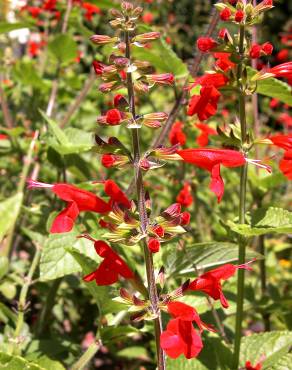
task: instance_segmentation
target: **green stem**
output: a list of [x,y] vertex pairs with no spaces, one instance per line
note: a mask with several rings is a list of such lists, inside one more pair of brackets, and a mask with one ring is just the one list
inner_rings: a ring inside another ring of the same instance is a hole
[[101,343],[97,338],[88,348],[79,359],[71,368],[71,370],[80,370],[84,369],[87,364],[91,361],[101,346]]
[[38,266],[40,260],[41,254],[41,250],[39,246],[36,246],[36,251],[31,265],[28,274],[24,280],[24,284],[21,290],[18,305],[18,313],[16,325],[12,341],[12,345],[9,352],[13,354],[20,354],[21,350],[19,348],[19,337],[23,328],[25,311],[27,307],[27,296],[29,288],[31,284],[34,273]]
[[[165,370],[165,358],[164,353],[160,346],[160,337],[162,330],[161,314],[158,305],[159,300],[155,280],[153,261],[152,255],[148,248],[148,247],[144,239],[143,244],[144,257],[145,261],[148,287],[148,293],[153,312],[157,316],[154,320],[155,338],[157,355],[158,365],[158,370]],[[139,129],[135,128],[131,130],[132,134],[133,152],[133,162],[135,174],[135,180],[138,202],[139,215],[142,232],[146,237],[148,223],[148,219],[145,201],[145,191],[143,181],[143,175],[139,164],[140,160],[140,146]],[[131,72],[127,72],[127,85],[129,104],[129,109],[134,119],[136,118],[135,103],[135,97]],[[131,61],[130,40],[129,31],[125,31],[126,57]]]
[[[237,290],[237,307],[235,329],[234,356],[232,369],[237,370],[239,365],[240,348],[242,332],[243,310],[245,279],[245,269],[238,269]],[[241,130],[241,142],[243,151],[247,140],[246,111],[245,104],[245,94],[243,90],[242,81],[243,67],[244,49],[245,29],[244,25],[240,25],[239,42],[239,49],[240,61],[237,72],[237,76],[239,91],[239,111]],[[239,224],[245,224],[246,202],[247,174],[248,168],[247,163],[241,167],[240,182],[239,220]],[[246,246],[246,240],[244,236],[239,236],[239,249],[238,264],[242,264],[245,262]]]

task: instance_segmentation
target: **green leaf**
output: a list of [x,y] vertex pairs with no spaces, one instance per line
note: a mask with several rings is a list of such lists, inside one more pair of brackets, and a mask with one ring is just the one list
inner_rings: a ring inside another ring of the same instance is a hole
[[45,368],[40,366],[36,364],[34,364],[19,356],[12,356],[2,352],[0,352],[0,369],[13,370],[45,370]]
[[106,10],[108,10],[114,8],[120,8],[119,4],[114,3],[112,0],[91,0],[90,2],[96,5],[100,8]]
[[117,356],[122,357],[124,357],[130,359],[145,359],[149,358],[145,347],[137,346],[132,346],[123,349],[117,352]]
[[292,370],[292,355],[291,353],[281,357],[281,358],[274,366],[267,368],[270,370]]
[[[267,97],[275,98],[287,104],[292,105],[292,91],[291,86],[290,86],[286,83],[275,78],[269,78],[263,80],[257,81],[257,85],[256,92],[262,95],[269,96]],[[247,68],[248,72],[248,77],[250,78],[255,74],[258,72],[253,69],[249,67]]]
[[231,221],[227,222],[228,226],[235,232],[242,235],[249,236],[253,236],[266,234],[273,233],[292,233],[292,212],[290,212],[281,208],[270,207],[268,208],[262,208],[255,211],[251,213],[251,219],[250,224],[237,224]]
[[[175,77],[180,78],[184,77],[188,75],[188,71],[187,67],[166,42],[164,39],[160,39],[151,43],[151,49],[147,49],[142,47],[133,47],[133,53],[134,57],[140,60],[144,60],[149,62],[156,68],[157,72],[165,72],[172,73]],[[142,26],[141,29],[142,32],[149,32],[150,28],[146,26]]]
[[0,240],[2,240],[5,235],[13,225],[15,222],[18,216],[22,202],[23,197],[23,193],[19,192],[20,193],[17,193],[13,196],[1,202],[0,203],[0,215],[2,215],[0,218]]
[[4,256],[0,256],[0,280],[5,276],[8,271],[9,267],[9,262],[8,258]]
[[58,361],[52,359],[46,355],[41,355],[38,353],[31,353],[30,355],[26,356],[26,360],[32,361],[35,365],[39,365],[42,368],[48,370],[65,370],[64,366]]
[[16,23],[0,22],[0,34],[6,33],[14,30],[26,28],[29,28],[31,25],[27,23],[19,23],[21,22]]
[[[234,262],[238,261],[238,246],[237,244],[221,242],[209,242],[205,243],[198,243],[187,246],[186,250],[182,251],[173,251],[165,250],[163,257],[163,262],[166,267],[168,274],[174,275],[178,273],[183,274],[193,273],[195,267],[200,270],[217,266],[222,264]],[[249,249],[247,249],[246,260],[249,260],[253,258],[260,258],[259,254]]]
[[252,364],[263,363],[263,369],[270,369],[270,366],[274,366],[283,356],[287,354],[290,348],[292,341],[292,332],[284,331],[275,331],[267,333],[255,334],[245,337],[242,340],[240,358],[240,365],[244,366],[246,361],[250,361]]
[[40,277],[41,281],[53,280],[63,276],[82,271],[80,265],[68,251],[68,249],[73,248],[80,251],[94,262],[95,260],[95,267],[98,260],[98,257],[95,252],[93,245],[93,243],[86,239],[78,239],[75,237],[79,234],[72,232],[71,233],[57,234],[51,234],[46,241],[43,248],[40,264]]
[[42,115],[48,124],[53,136],[52,138],[49,138],[48,143],[52,148],[60,154],[63,155],[75,154],[83,152],[88,151],[93,147],[93,141],[92,134],[75,128],[69,128],[62,130],[55,121],[49,118],[45,113],[40,110]]
[[56,58],[59,61],[65,63],[69,62],[76,58],[78,50],[77,45],[77,43],[73,40],[72,36],[62,34],[55,37],[54,40],[49,43],[48,47],[51,52]]

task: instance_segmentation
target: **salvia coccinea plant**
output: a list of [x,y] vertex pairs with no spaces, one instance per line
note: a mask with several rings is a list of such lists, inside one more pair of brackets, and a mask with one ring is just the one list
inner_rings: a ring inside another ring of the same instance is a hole
[[[272,1],[265,0],[256,5],[249,1],[230,1],[215,4],[222,22],[226,23],[216,37],[200,37],[196,43],[200,52],[212,54],[215,60],[213,70],[209,71],[189,84],[190,95],[187,112],[188,116],[197,116],[201,122],[196,125],[203,133],[197,138],[198,148],[179,148],[187,142],[180,122],[176,122],[170,133],[171,147],[163,146],[150,147],[145,153],[141,149],[141,140],[144,130],[158,130],[168,118],[167,113],[154,111],[146,114],[140,113],[136,103],[138,97],[151,91],[159,85],[167,89],[175,83],[176,76],[170,73],[157,73],[148,61],[135,59],[134,48],[146,48],[160,38],[160,32],[139,32],[139,24],[143,9],[128,2],[122,2],[119,10],[111,10],[113,32],[109,35],[93,35],[90,40],[97,48],[105,45],[111,49],[107,64],[96,60],[92,63],[94,70],[99,79],[99,92],[106,94],[118,91],[114,97],[112,107],[97,118],[98,130],[95,136],[97,152],[101,154],[101,163],[105,168],[127,169],[134,176],[135,192],[131,197],[117,183],[118,177],[102,181],[106,198],[68,183],[49,184],[29,179],[29,188],[46,188],[64,203],[64,207],[54,219],[50,228],[50,233],[66,233],[71,231],[82,212],[92,212],[97,214],[99,226],[104,232],[102,241],[86,233],[79,236],[90,241],[101,262],[94,270],[82,277],[85,282],[95,282],[98,286],[120,285],[120,296],[115,298],[132,313],[130,318],[133,322],[151,321],[156,349],[156,363],[159,370],[166,370],[166,356],[173,360],[182,355],[188,360],[199,356],[204,346],[203,331],[217,332],[213,324],[203,322],[194,306],[183,302],[185,293],[199,292],[220,303],[225,310],[229,305],[223,291],[223,282],[237,274],[236,313],[233,356],[231,368],[238,369],[242,333],[243,305],[245,282],[245,270],[251,270],[250,261],[246,261],[247,238],[240,234],[238,238],[239,252],[237,264],[225,264],[193,277],[171,291],[166,291],[164,282],[168,275],[163,266],[154,270],[153,255],[161,252],[164,243],[186,232],[190,221],[190,213],[182,210],[182,205],[187,207],[193,203],[190,184],[186,182],[177,197],[177,203],[171,204],[158,214],[154,212],[157,199],[151,197],[151,189],[145,189],[144,176],[151,171],[160,171],[160,167],[174,162],[186,163],[207,171],[210,176],[210,189],[220,203],[224,197],[224,183],[221,173],[222,166],[229,169],[240,167],[238,218],[238,225],[246,224],[246,199],[249,165],[255,165],[260,169],[270,171],[270,166],[259,158],[254,158],[254,145],[273,145],[285,151],[279,168],[288,179],[292,179],[292,135],[271,135],[267,137],[254,137],[253,126],[248,127],[246,119],[246,100],[256,92],[258,82],[270,78],[292,78],[292,63],[288,62],[250,74],[249,69],[252,59],[272,54],[273,46],[268,42],[260,45],[251,42],[250,29],[262,21],[262,15],[273,7]],[[206,121],[217,113],[219,99],[223,101],[226,90],[238,96],[238,119],[240,135],[231,145],[220,148],[207,148],[209,135],[217,135],[216,131],[207,125]],[[127,249],[134,245],[140,245],[144,254],[145,282],[141,280],[134,268],[135,260],[130,265],[117,252],[117,244]],[[118,137],[100,138],[107,136],[107,127],[122,125],[133,142],[129,149]],[[246,361],[245,369],[260,369],[262,364]],[[198,93],[193,95],[190,91],[199,85]],[[90,354],[80,362],[85,366]],[[233,35],[228,29],[228,23],[232,24]]]

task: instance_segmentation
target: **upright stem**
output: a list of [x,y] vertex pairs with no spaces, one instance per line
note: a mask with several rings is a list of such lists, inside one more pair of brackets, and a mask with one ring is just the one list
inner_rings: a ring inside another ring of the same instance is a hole
[[[158,366],[159,370],[165,370],[165,359],[163,351],[160,346],[160,337],[162,330],[161,314],[158,305],[158,295],[156,287],[154,271],[152,254],[151,254],[145,241],[143,241],[143,246],[146,269],[148,288],[148,292],[153,312],[158,316],[154,320],[155,335]],[[133,160],[135,175],[135,182],[138,201],[138,208],[140,221],[141,225],[142,233],[146,235],[148,223],[148,219],[145,201],[145,191],[143,183],[143,176],[142,171],[139,165],[140,157],[140,146],[139,129],[135,128],[131,130],[132,134],[133,154]],[[129,109],[134,119],[136,118],[135,103],[135,97],[131,72],[127,72],[127,85],[129,104]],[[125,31],[126,54],[126,58],[131,59],[130,40],[129,31]]]
[[[240,346],[241,342],[243,313],[244,291],[245,269],[238,269],[237,292],[237,306],[235,330],[234,356],[232,369],[237,370],[239,365]],[[244,47],[245,31],[244,25],[240,25],[239,40],[239,46],[240,62],[238,65],[237,76],[239,92],[239,111],[241,130],[241,140],[243,151],[245,146],[247,137],[246,117],[245,104],[245,94],[243,90],[242,78],[243,70]],[[248,167],[247,163],[241,167],[240,184],[239,220],[240,225],[245,223],[246,201],[247,173]],[[242,265],[245,261],[246,247],[246,241],[244,236],[239,236],[239,250],[238,263]]]
[[41,251],[40,247],[36,244],[36,251],[28,273],[24,280],[24,284],[21,290],[18,305],[18,312],[16,326],[13,337],[11,346],[9,351],[12,355],[13,353],[18,354],[20,353],[19,344],[19,337],[23,328],[25,311],[27,307],[27,297],[28,291],[32,281],[33,276],[38,265],[41,255]]

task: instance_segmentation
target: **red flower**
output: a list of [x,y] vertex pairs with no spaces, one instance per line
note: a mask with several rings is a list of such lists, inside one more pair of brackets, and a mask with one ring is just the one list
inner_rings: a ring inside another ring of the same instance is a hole
[[86,2],[85,1],[82,5],[82,8],[85,9],[86,13],[85,11],[84,17],[90,22],[92,21],[94,13],[95,14],[100,14],[101,12],[100,8],[93,4]]
[[182,146],[186,143],[186,136],[183,131],[182,129],[184,125],[182,122],[178,121],[174,123],[170,131],[169,136],[169,140],[172,145],[174,145],[178,144]]
[[42,4],[43,9],[48,10],[52,10],[56,9],[56,6],[57,0],[46,0],[43,5]]
[[280,162],[279,167],[283,174],[290,180],[292,180],[292,150],[288,150],[290,151],[285,151],[283,158]]
[[282,113],[278,116],[277,121],[278,122],[286,126],[287,127],[292,127],[292,116],[287,113]]
[[267,55],[271,55],[273,51],[273,45],[269,42],[267,42],[263,44],[262,47],[262,51]]
[[245,369],[248,370],[260,370],[262,369],[262,365],[261,363],[257,363],[257,364],[253,366],[250,361],[247,361],[245,364]]
[[191,321],[185,321],[178,319],[174,319],[169,321],[167,325],[166,331],[163,331],[160,338],[160,342],[161,348],[165,351],[168,356],[172,358],[176,358],[182,354],[188,359],[196,357],[200,352],[202,350],[203,346],[201,338],[194,328]]
[[8,140],[9,136],[8,138],[8,135],[4,134],[0,134],[0,140]]
[[278,99],[273,98],[273,100],[272,98],[269,105],[271,109],[274,109],[278,107],[280,102]]
[[256,59],[260,57],[261,55],[261,49],[262,51],[261,45],[257,44],[253,44],[251,48],[249,54],[251,58]]
[[98,255],[104,259],[96,270],[85,276],[83,278],[84,281],[89,282],[95,280],[97,285],[109,285],[113,284],[118,281],[120,275],[126,279],[134,279],[134,274],[126,263],[108,244],[101,240],[93,240],[89,235],[84,235],[80,237],[84,237],[94,242],[94,247]]
[[131,208],[131,203],[129,199],[128,199],[126,195],[120,188],[113,180],[106,180],[104,184],[104,190],[107,195],[111,198],[111,201],[116,203],[124,205],[127,209]]
[[147,245],[148,245],[149,250],[153,253],[157,253],[159,251],[160,247],[160,243],[158,239],[154,238],[149,238]]
[[201,332],[205,329],[206,329],[210,331],[215,331],[212,326],[205,323],[201,320],[197,311],[192,307],[182,302],[177,301],[175,302],[171,302],[167,304],[168,313],[174,318],[177,318],[184,321],[188,321],[195,322]]
[[193,202],[193,198],[191,192],[191,187],[189,183],[187,182],[186,182],[183,187],[180,191],[176,198],[176,202],[180,204],[182,205],[180,206],[189,207]]
[[196,123],[196,127],[200,130],[201,130],[201,134],[197,137],[196,141],[197,143],[200,147],[204,147],[208,145],[209,139],[209,135],[217,135],[217,131],[212,128],[211,128],[206,124],[200,123]]
[[226,8],[223,9],[220,13],[220,19],[224,21],[230,20],[228,19],[230,18],[232,14],[230,9],[226,7]]
[[178,150],[177,152],[183,159],[186,162],[194,164],[200,168],[205,169],[211,173],[211,179],[210,188],[216,195],[218,199],[218,203],[220,202],[224,193],[224,183],[221,177],[220,172],[220,165],[228,167],[236,167],[241,166],[245,164],[246,160],[242,153],[237,151],[232,150],[216,149],[204,149],[197,148],[193,149]]
[[[228,79],[224,74],[220,73],[208,73],[196,79],[195,82],[188,88],[191,89],[196,85],[207,86],[214,86],[215,88],[219,88],[224,86],[228,83]],[[226,57],[222,55],[230,56],[229,55],[231,54],[227,53],[213,53],[214,57],[221,59]]]
[[[232,62],[231,62],[229,58],[231,54],[229,53],[221,52],[219,53],[215,53],[213,54],[216,59],[216,66],[220,68],[221,70],[226,71],[235,66],[236,65]],[[228,81],[228,78],[224,75],[222,74],[218,74],[222,76],[222,80],[224,80],[224,83],[220,86],[213,86],[218,87],[224,86]]]
[[212,38],[208,37],[199,37],[197,41],[197,45],[198,49],[202,52],[208,52],[217,46],[217,42]]
[[110,125],[117,125],[121,122],[122,118],[121,112],[117,109],[112,109],[108,111],[107,110],[106,117],[106,122]]
[[164,73],[162,74],[156,74],[146,75],[147,81],[152,84],[159,83],[157,84],[170,85],[174,83],[174,78],[173,74],[169,73]]
[[182,212],[180,216],[180,224],[183,225],[188,225],[190,221],[190,217],[191,217],[189,212]]
[[237,12],[236,10],[235,17],[236,18],[234,18],[236,22],[240,23],[244,18],[245,14],[242,10],[238,10]]
[[218,101],[221,95],[219,91],[212,85],[202,86],[200,91],[200,95],[196,95],[192,96],[190,100],[187,114],[191,116],[197,114],[198,118],[202,121],[206,120],[210,117],[216,114]]
[[53,222],[50,232],[53,233],[62,233],[71,231],[80,212],[87,211],[103,214],[107,213],[111,211],[110,205],[94,194],[88,191],[79,188],[73,185],[63,183],[49,184],[38,182],[30,179],[28,182],[28,188],[49,188],[61,199],[68,203],[65,209],[59,213]]
[[275,57],[276,61],[282,63],[288,60],[289,54],[289,50],[287,49],[283,49],[277,53]]
[[251,270],[247,263],[242,265],[238,265],[226,264],[201,275],[189,284],[188,288],[189,290],[205,292],[207,294],[215,300],[219,300],[224,308],[230,307],[223,293],[222,288],[221,281],[226,280],[233,276],[239,267],[243,269]]
[[268,137],[273,143],[275,145],[285,150],[292,150],[292,134],[286,134],[288,135],[281,134],[277,134],[279,135],[276,135]]
[[103,74],[104,69],[105,65],[98,61],[94,60],[92,63],[94,69],[96,74],[97,75],[99,76]]
[[281,64],[267,70],[267,72],[272,74],[276,77],[284,77],[289,79],[292,78],[292,62],[288,62]]
[[147,12],[143,14],[142,18],[143,22],[147,24],[151,24],[153,22],[154,18],[153,14],[149,12]]

